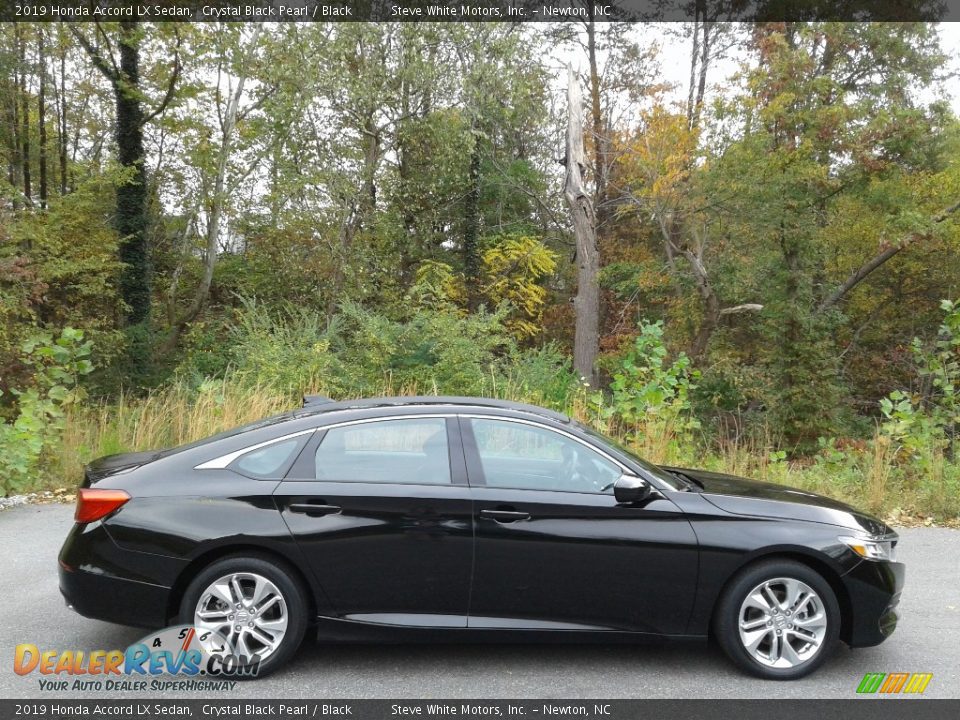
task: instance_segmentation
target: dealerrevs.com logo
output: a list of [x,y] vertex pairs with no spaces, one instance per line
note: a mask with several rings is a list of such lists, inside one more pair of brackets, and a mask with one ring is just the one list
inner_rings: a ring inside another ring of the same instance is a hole
[[897,673],[866,673],[855,691],[860,694],[922,694],[933,677],[933,673],[910,673],[901,672]]
[[191,690],[204,691],[232,689],[236,679],[257,677],[261,657],[254,655],[248,657],[235,654],[223,637],[216,633],[187,626],[175,626],[149,635],[123,650],[42,650],[35,644],[18,644],[15,649],[14,672],[23,676],[39,674],[39,690],[60,691],[148,691]]

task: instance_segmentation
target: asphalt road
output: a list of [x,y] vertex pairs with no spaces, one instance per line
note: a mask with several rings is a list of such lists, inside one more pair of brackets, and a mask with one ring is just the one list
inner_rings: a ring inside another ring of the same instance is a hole
[[[260,681],[240,683],[223,698],[696,698],[729,697],[766,698],[851,698],[865,672],[930,672],[934,674],[924,697],[960,698],[960,531],[932,528],[901,530],[900,558],[909,565],[900,626],[890,640],[878,647],[849,651],[845,646],[813,676],[789,683],[756,680],[735,670],[718,649],[701,643],[661,646],[537,646],[495,645],[341,646],[316,644],[308,639],[290,666]],[[72,520],[72,506],[36,505],[0,511],[0,698],[83,697],[83,693],[40,692],[37,673],[20,677],[12,671],[15,644],[29,642],[43,649],[68,650],[121,649],[144,636],[142,631],[85,619],[67,610],[57,588],[56,555]],[[89,693],[89,697],[121,697],[123,693]]]

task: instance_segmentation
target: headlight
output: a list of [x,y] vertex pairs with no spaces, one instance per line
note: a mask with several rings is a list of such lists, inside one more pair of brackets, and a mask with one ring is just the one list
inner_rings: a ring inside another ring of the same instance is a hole
[[878,560],[895,561],[895,551],[896,539],[877,539],[847,536],[841,536],[837,538],[858,555],[869,560]]

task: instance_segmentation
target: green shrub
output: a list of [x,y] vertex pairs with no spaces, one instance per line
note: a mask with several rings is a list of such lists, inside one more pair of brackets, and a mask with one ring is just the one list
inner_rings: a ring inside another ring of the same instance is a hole
[[674,462],[691,459],[696,450],[692,433],[701,426],[692,412],[690,396],[700,375],[690,367],[690,359],[682,352],[670,362],[663,336],[662,321],[651,322],[644,320],[639,325],[640,333],[614,373],[609,398],[600,392],[591,394],[590,402],[599,430],[625,428],[629,441],[640,447],[647,456],[658,462]]
[[59,442],[64,426],[65,409],[83,399],[85,391],[77,385],[79,378],[94,370],[89,358],[92,342],[83,340],[83,331],[66,327],[57,338],[45,333],[37,334],[22,344],[22,362],[33,370],[29,387],[11,390],[16,397],[15,417],[12,421],[0,423],[0,492],[8,494],[25,491],[36,481],[44,454]]
[[570,411],[580,395],[581,386],[577,375],[573,370],[571,360],[556,343],[549,343],[543,346],[515,351],[500,364],[500,374],[502,378],[492,392],[494,396],[509,399],[513,398],[563,411]]
[[243,300],[235,322],[228,330],[227,344],[231,347],[227,360],[235,375],[250,385],[258,385],[277,389],[283,392],[300,392],[315,388],[328,378],[340,376],[341,368],[330,348],[335,331],[335,324],[328,324],[322,315],[286,304],[273,313],[253,300]]
[[514,339],[509,321],[510,307],[505,304],[495,310],[465,314],[450,303],[410,307],[407,317],[395,318],[346,302],[330,322],[313,312],[289,306],[271,310],[252,300],[244,300],[233,324],[222,332],[206,329],[195,336],[180,374],[196,387],[211,375],[294,395],[312,391],[338,398],[369,396],[385,393],[508,396],[519,396],[558,408],[569,406],[576,384],[568,358],[554,345],[521,350]]
[[621,370],[614,374],[610,388],[612,395],[612,411],[628,423],[640,422],[653,418],[664,420],[674,420],[683,416],[685,426],[694,427],[698,424],[689,414],[691,409],[689,395],[699,377],[699,372],[690,369],[690,359],[682,351],[671,363],[667,362],[668,351],[664,342],[662,321],[653,322],[641,321],[640,330],[633,347],[623,360]]
[[352,304],[344,304],[339,317],[339,343],[337,349],[343,365],[342,387],[335,390],[348,394],[364,394],[371,388],[387,387],[399,391],[427,394],[480,395],[492,392],[501,374],[501,363],[515,351],[515,344],[508,332],[505,322],[508,309],[502,308],[492,313],[482,311],[465,316],[450,307],[419,308],[405,321],[394,320]]
[[898,389],[880,401],[880,409],[885,420],[882,427],[885,433],[900,443],[908,456],[915,462],[929,464],[936,453],[942,450],[950,459],[955,456],[957,430],[960,425],[960,305],[945,299],[940,305],[945,315],[932,348],[926,349],[919,338],[914,338],[911,348],[919,384],[918,391],[912,394]]

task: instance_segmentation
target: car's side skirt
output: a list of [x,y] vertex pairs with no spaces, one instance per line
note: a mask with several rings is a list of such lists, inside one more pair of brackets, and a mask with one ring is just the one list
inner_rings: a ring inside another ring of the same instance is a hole
[[407,616],[410,624],[374,622],[355,619],[319,617],[315,622],[317,640],[321,642],[346,643],[417,643],[460,642],[585,643],[633,643],[679,641],[706,641],[707,635],[666,635],[606,629],[582,629],[529,627],[530,620],[525,627],[508,627],[507,623],[519,622],[508,619],[495,618],[500,626],[466,627],[466,617],[442,616]]

